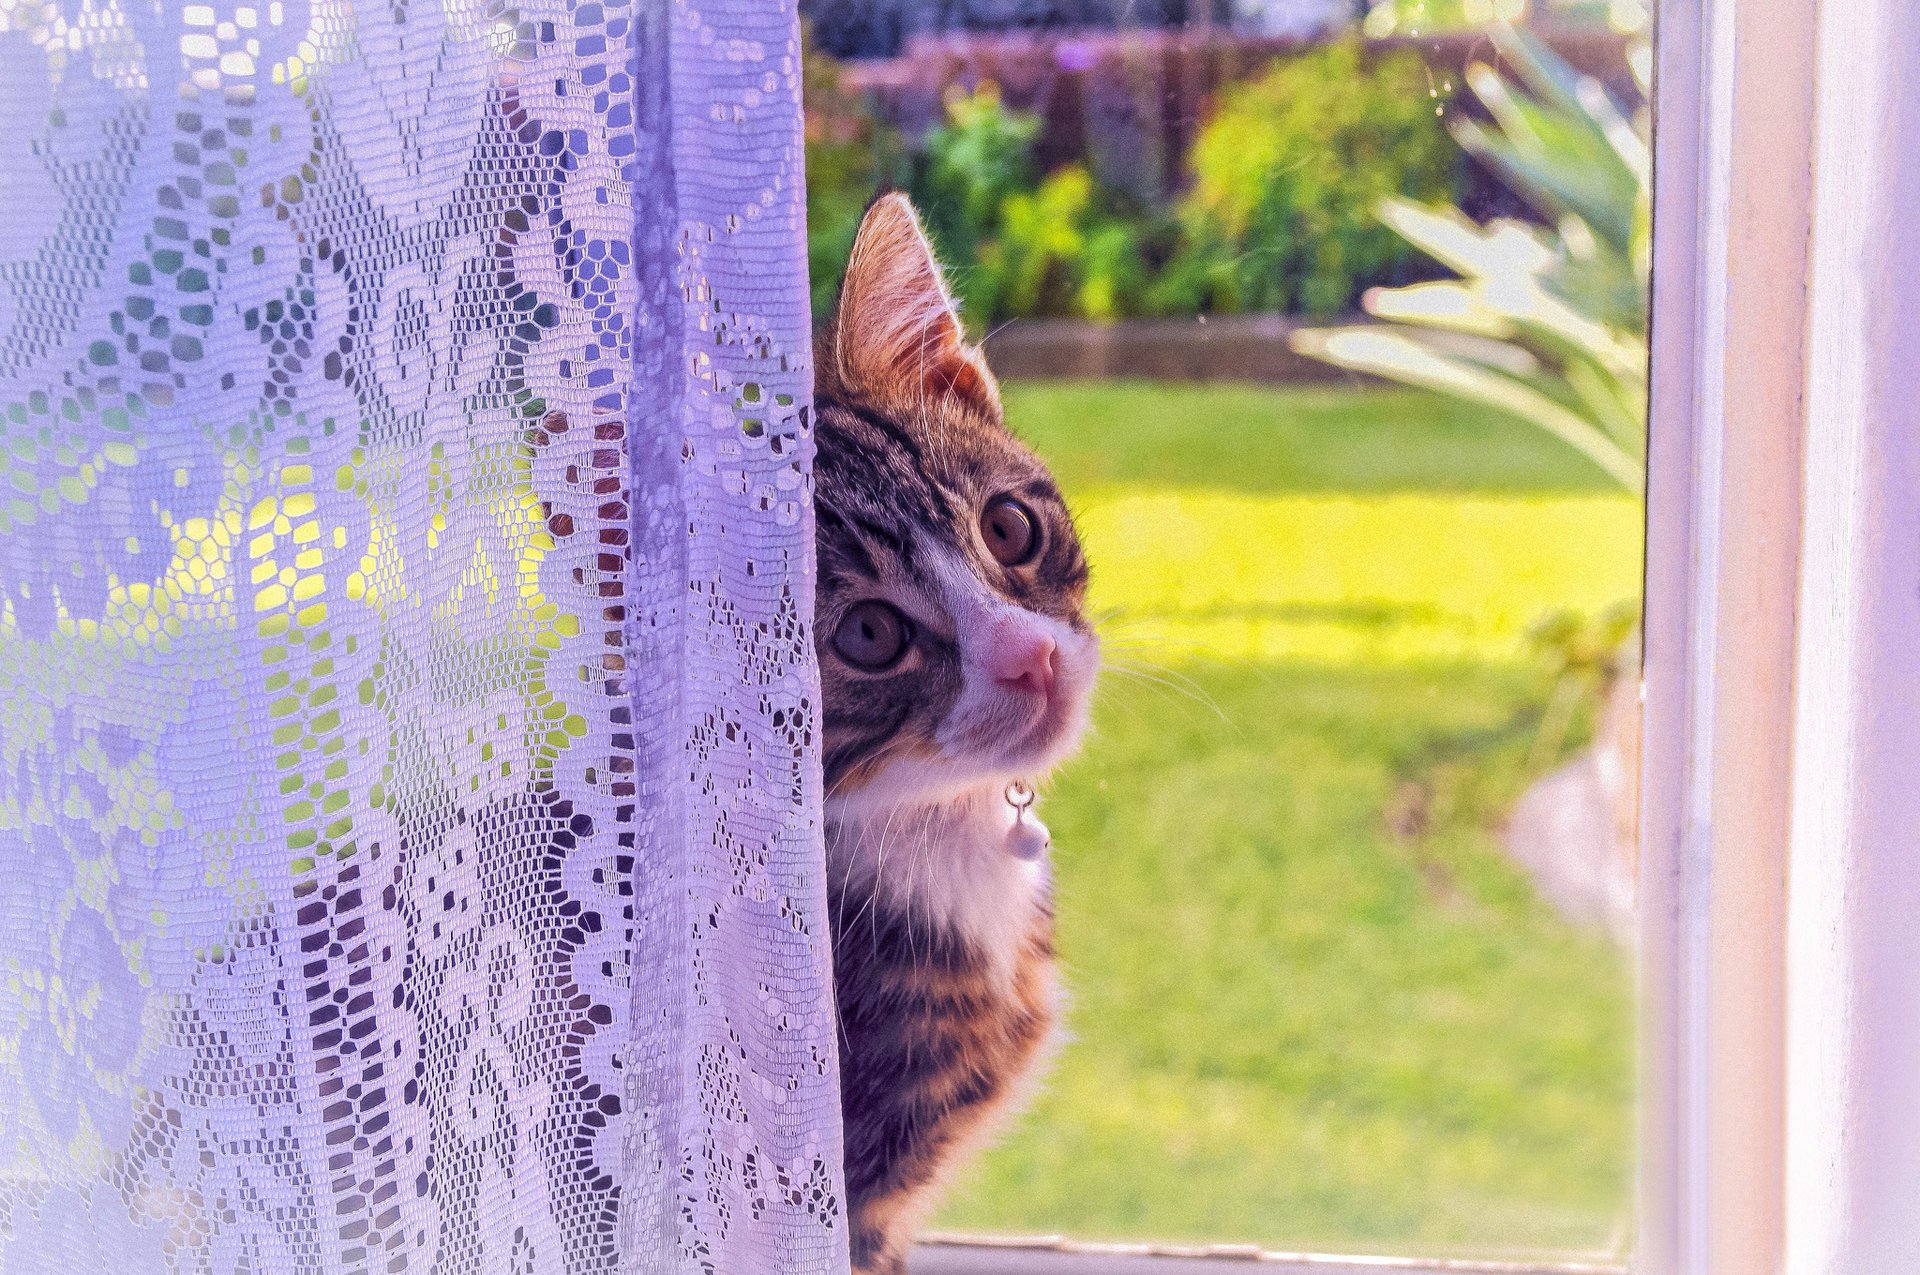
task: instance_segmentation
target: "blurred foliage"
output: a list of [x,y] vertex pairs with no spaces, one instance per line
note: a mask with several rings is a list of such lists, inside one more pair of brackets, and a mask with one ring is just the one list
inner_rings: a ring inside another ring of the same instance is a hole
[[[1156,206],[1100,180],[1079,162],[1043,172],[1034,157],[1040,119],[1009,107],[991,81],[947,94],[940,123],[910,143],[843,85],[838,64],[809,50],[806,59],[809,258],[817,314],[829,307],[861,213],[876,190],[902,187],[916,200],[975,331],[1012,318],[1053,314],[1097,319],[1262,310],[1333,316],[1364,298],[1381,317],[1456,330],[1451,345],[1375,329],[1314,337],[1323,356],[1488,401],[1546,424],[1631,487],[1638,453],[1621,441],[1637,427],[1636,379],[1642,371],[1645,144],[1599,86],[1580,79],[1531,38],[1496,27],[1503,52],[1522,72],[1518,85],[1481,66],[1467,76],[1491,124],[1448,111],[1451,77],[1435,78],[1411,51],[1374,56],[1354,37],[1275,61],[1261,77],[1225,91],[1186,159],[1191,185],[1174,207]],[[1461,169],[1461,146],[1531,203],[1551,230],[1512,220],[1476,227],[1448,205]],[[1437,261],[1461,279],[1393,288],[1435,274]],[[1477,358],[1460,355],[1460,332],[1483,338]]]
[[[1650,174],[1646,110],[1624,111],[1599,83],[1577,74],[1541,42],[1519,29],[1496,27],[1490,35],[1519,78],[1512,81],[1482,64],[1469,68],[1466,80],[1492,122],[1461,118],[1451,126],[1458,142],[1528,200],[1550,228],[1513,220],[1477,225],[1454,207],[1430,207],[1396,197],[1382,201],[1382,222],[1459,276],[1455,279],[1366,293],[1364,306],[1385,325],[1298,333],[1296,349],[1339,365],[1466,398],[1519,415],[1575,447],[1624,487],[1636,493],[1644,488],[1647,278],[1650,238]],[[1637,53],[1632,66],[1643,75],[1648,60]]]
[[1478,27],[1499,19],[1512,20],[1527,8],[1523,0],[1475,0],[1370,0],[1361,29],[1371,38],[1380,38],[1398,35],[1412,37]]
[[1327,314],[1349,307],[1365,285],[1403,281],[1418,255],[1372,215],[1381,197],[1395,192],[1440,199],[1450,194],[1459,159],[1436,115],[1446,99],[1412,54],[1365,58],[1354,40],[1275,62],[1263,78],[1230,92],[1189,156],[1193,189],[1176,208],[1156,207],[1097,179],[1078,162],[1043,174],[1033,160],[1038,117],[1009,108],[992,82],[947,94],[942,122],[911,147],[842,85],[838,64],[809,50],[806,67],[809,257],[816,314],[830,306],[861,212],[876,190],[898,186],[914,196],[975,330],[1011,318],[1053,314],[1107,320],[1137,315],[1275,309]]
[[1449,95],[1411,52],[1363,59],[1360,42],[1349,38],[1274,64],[1264,76],[1229,90],[1189,156],[1194,184],[1180,206],[1182,249],[1153,289],[1152,308],[1164,312],[1277,310],[1327,316],[1349,308],[1366,285],[1387,282],[1417,256],[1375,213],[1389,195],[1432,200],[1450,198],[1458,159],[1440,117]]
[[809,258],[814,312],[823,316],[831,306],[862,213],[876,191],[892,187],[905,188],[920,209],[970,322],[978,329],[1006,317],[1053,313],[1115,318],[1145,285],[1135,228],[1105,209],[1114,199],[1078,164],[1041,177],[1030,157],[1039,122],[1035,116],[1007,109],[993,83],[947,95],[943,120],[913,153],[842,87],[837,62],[809,52],[806,61],[808,218]]
[[1398,35],[1411,37],[1483,27],[1496,22],[1518,22],[1529,16],[1550,17],[1574,23],[1608,24],[1623,32],[1641,29],[1648,20],[1650,0],[1369,0],[1361,30],[1372,39]]
[[805,105],[806,208],[812,307],[815,316],[825,316],[832,306],[861,215],[875,193],[899,182],[906,169],[906,151],[897,133],[873,117],[862,101],[843,87],[839,63],[815,51],[809,31],[803,31],[803,89]]
[[1528,629],[1528,646],[1556,680],[1570,677],[1597,689],[1621,671],[1623,643],[1636,631],[1641,616],[1638,601],[1631,599],[1614,604],[1594,615],[1569,608],[1552,611]]
[[930,131],[925,141],[925,160],[913,192],[942,248],[956,263],[976,260],[983,244],[993,238],[1003,216],[1003,205],[1010,197],[1034,190],[1034,175],[1029,153],[1040,126],[1037,116],[1007,109],[996,86],[989,80],[970,93],[955,89],[945,96],[945,121]]
[[1553,610],[1535,623],[1528,632],[1528,645],[1551,679],[1551,689],[1529,758],[1529,773],[1541,773],[1550,759],[1559,756],[1575,721],[1583,716],[1590,721],[1599,721],[1605,698],[1620,676],[1638,676],[1636,642],[1642,610],[1637,599],[1627,599],[1593,614],[1573,609]]
[[1107,320],[1136,312],[1149,277],[1142,241],[1156,233],[1154,217],[1123,194],[1099,184],[1083,164],[1071,164],[1038,178],[1030,154],[1040,121],[1033,115],[1008,109],[990,81],[970,93],[955,91],[946,98],[946,122],[931,131],[908,187],[927,220],[929,233],[944,259],[954,264],[953,279],[968,321],[977,328],[1008,318],[1047,314]]

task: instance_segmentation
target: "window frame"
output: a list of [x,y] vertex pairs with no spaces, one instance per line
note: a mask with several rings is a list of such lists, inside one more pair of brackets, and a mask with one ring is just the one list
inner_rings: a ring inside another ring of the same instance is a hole
[[1626,1275],[1625,1269],[1614,1264],[1582,1262],[1491,1261],[1277,1252],[1246,1245],[1173,1245],[1086,1242],[1055,1238],[935,1236],[924,1237],[909,1258],[909,1275],[1231,1275],[1236,1271],[1253,1275]]
[[1640,871],[1641,1086],[1636,1271],[1649,1275],[1778,1270],[1783,1223],[1786,878],[1802,467],[1801,382],[1811,184],[1814,0],[1662,0],[1656,28],[1655,162]]
[[1642,1135],[1636,1275],[1851,1275],[1911,1269],[1920,1256],[1920,1102],[1919,947],[1909,935],[1920,904],[1920,659],[1920,394],[1920,229],[1907,226],[1920,194],[1920,19],[1909,0],[1662,0],[1659,16],[1642,853]]

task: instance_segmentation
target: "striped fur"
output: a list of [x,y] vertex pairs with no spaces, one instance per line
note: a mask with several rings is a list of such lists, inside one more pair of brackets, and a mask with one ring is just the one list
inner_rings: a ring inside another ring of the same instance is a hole
[[856,1272],[900,1271],[911,1230],[935,1200],[937,1190],[958,1160],[988,1137],[1007,1113],[1046,1047],[1056,1014],[1050,897],[1038,893],[1027,926],[1014,939],[1009,980],[993,976],[988,955],[950,928],[924,925],[911,912],[836,889],[830,914],[836,936],[835,969],[842,1037],[842,1081],[852,1253]]
[[[913,1227],[931,1205],[946,1174],[1004,1118],[1042,1062],[1056,1016],[1050,881],[1044,864],[1018,861],[1005,848],[1014,816],[1003,795],[1009,782],[1040,777],[1076,747],[1098,663],[1097,644],[1082,613],[1088,569],[1061,495],[1042,463],[1004,427],[996,386],[977,350],[967,345],[911,206],[891,195],[872,206],[858,234],[834,320],[817,348],[815,473],[819,586],[816,619],[823,689],[829,868],[853,1258],[862,1275],[900,1273]],[[851,608],[878,600],[906,618],[913,639],[894,668],[861,668],[839,654],[833,637]],[[1020,500],[1040,529],[1033,560],[1002,566],[985,545],[981,511],[1005,496]],[[987,673],[1003,634],[1054,648],[1050,694],[1019,693]]]

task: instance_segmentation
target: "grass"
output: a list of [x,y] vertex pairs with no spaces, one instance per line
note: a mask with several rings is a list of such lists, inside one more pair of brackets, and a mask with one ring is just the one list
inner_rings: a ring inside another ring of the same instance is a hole
[[1087,752],[1055,782],[1044,811],[1055,835],[1062,951],[1072,988],[1071,1039],[1031,1113],[959,1185],[938,1222],[954,1229],[1254,1242],[1274,1247],[1489,1253],[1616,1248],[1622,1235],[1631,1109],[1629,981],[1619,952],[1558,922],[1499,852],[1492,828],[1528,779],[1524,766],[1547,687],[1524,656],[1524,628],[1543,609],[1597,609],[1634,591],[1638,567],[1638,513],[1583,461],[1520,425],[1414,393],[1112,384],[1008,386],[1009,417],[1049,458],[1080,511],[1115,664],[1139,669],[1107,676]]
[[1142,480],[1161,486],[1254,493],[1303,492],[1616,493],[1618,489],[1597,467],[1537,429],[1440,396],[1414,391],[1314,387],[1279,389],[1254,385],[1205,385],[1111,381],[1103,382],[1038,382],[1008,387],[1008,416],[1022,435],[1045,455],[1070,487],[1085,489]]
[[1640,562],[1642,533],[1637,503],[1619,496],[1454,496],[1414,493],[1248,496],[1239,493],[1118,487],[1092,491],[1078,520],[1098,566],[1092,603],[1103,611],[1123,651],[1147,647],[1158,660],[1212,657],[1242,661],[1301,660],[1372,664],[1413,660],[1511,660],[1525,653],[1527,632],[1540,615],[1561,608],[1596,614],[1630,590]]

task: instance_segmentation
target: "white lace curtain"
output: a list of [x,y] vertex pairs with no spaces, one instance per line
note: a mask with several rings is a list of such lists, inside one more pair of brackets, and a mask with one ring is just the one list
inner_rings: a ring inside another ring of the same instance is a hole
[[811,659],[808,355],[797,42],[791,5],[772,0],[0,0],[0,1009],[0,1272],[824,1272],[845,1266],[837,1090],[819,840],[816,676]]

